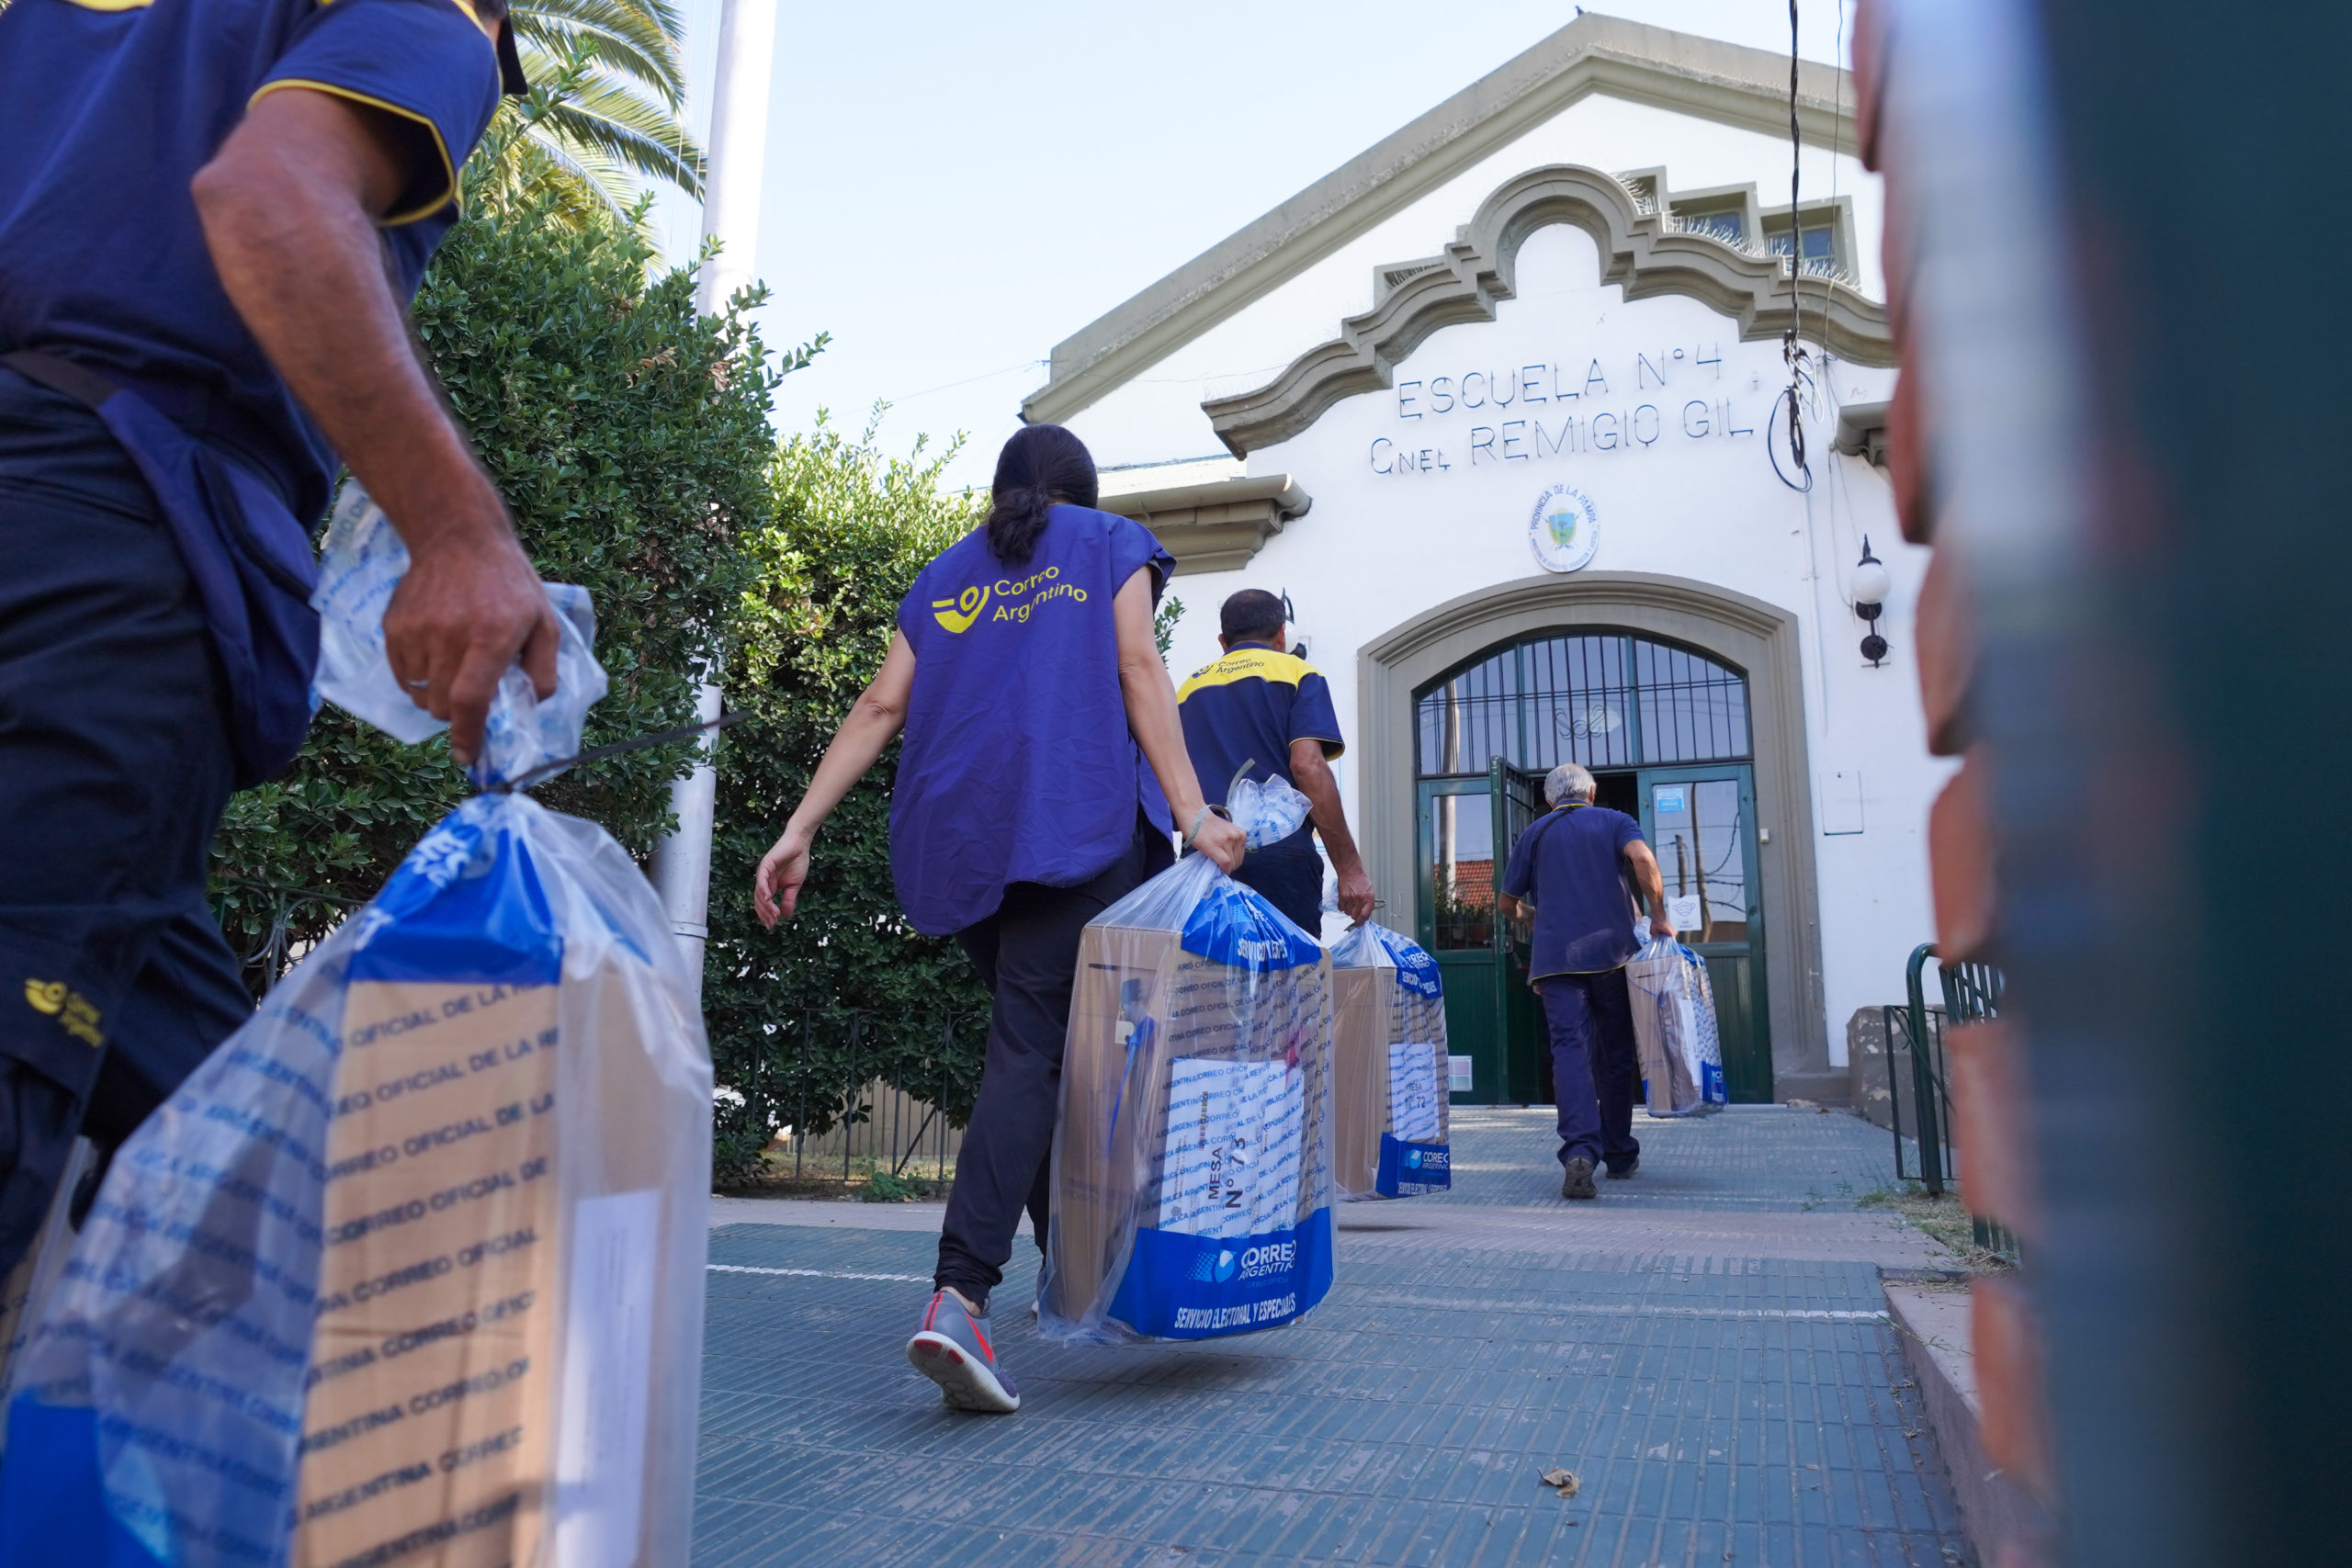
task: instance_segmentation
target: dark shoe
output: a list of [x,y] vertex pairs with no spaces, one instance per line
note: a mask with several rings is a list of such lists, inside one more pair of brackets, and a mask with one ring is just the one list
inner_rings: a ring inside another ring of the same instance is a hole
[[1592,1200],[1598,1196],[1593,1178],[1594,1162],[1588,1158],[1577,1157],[1567,1160],[1561,1190],[1562,1198],[1569,1200]]
[[1635,1175],[1639,1168],[1639,1156],[1638,1155],[1620,1167],[1612,1166],[1608,1168],[1608,1174],[1611,1179],[1615,1180],[1626,1179]]

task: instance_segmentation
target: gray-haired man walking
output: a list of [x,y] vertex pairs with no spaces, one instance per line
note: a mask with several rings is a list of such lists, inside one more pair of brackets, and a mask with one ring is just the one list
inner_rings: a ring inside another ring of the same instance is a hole
[[1544,1004],[1553,1057],[1565,1199],[1593,1199],[1595,1166],[1604,1162],[1612,1178],[1629,1178],[1638,1166],[1640,1148],[1630,1129],[1637,1056],[1624,964],[1637,953],[1626,878],[1629,872],[1648,903],[1652,933],[1671,940],[1660,870],[1634,818],[1592,804],[1596,783],[1589,770],[1569,762],[1554,769],[1545,780],[1545,798],[1555,808],[1523,832],[1511,852],[1498,901],[1509,918],[1530,907],[1535,919],[1529,976]]

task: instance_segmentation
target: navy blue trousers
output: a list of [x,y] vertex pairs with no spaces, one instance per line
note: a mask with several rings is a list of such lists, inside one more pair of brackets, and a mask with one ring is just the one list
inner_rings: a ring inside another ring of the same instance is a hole
[[1633,1102],[1638,1069],[1628,985],[1623,968],[1596,973],[1549,976],[1535,984],[1544,1006],[1552,1051],[1561,1162],[1580,1156],[1621,1172],[1637,1160],[1640,1145],[1631,1134]]
[[209,844],[232,789],[224,695],[201,607],[146,485],[95,412],[0,368],[0,818],[7,845],[0,888],[0,1276],[15,1266],[40,1224],[75,1135],[85,1134],[109,1152],[254,1010],[235,961],[205,900]]

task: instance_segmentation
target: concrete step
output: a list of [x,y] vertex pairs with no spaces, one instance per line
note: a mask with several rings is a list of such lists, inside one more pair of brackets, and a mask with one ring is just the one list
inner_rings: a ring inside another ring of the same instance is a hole
[[1967,1537],[1985,1568],[2039,1568],[2056,1560],[2055,1520],[2047,1506],[2024,1482],[1993,1466],[1984,1450],[1969,1285],[1961,1282],[1889,1278],[1884,1286],[1890,1313],[1948,1475]]

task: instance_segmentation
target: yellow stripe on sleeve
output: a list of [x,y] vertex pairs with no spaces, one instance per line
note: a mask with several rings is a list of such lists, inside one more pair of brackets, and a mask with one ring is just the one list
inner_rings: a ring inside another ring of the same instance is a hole
[[427,117],[392,103],[345,87],[308,79],[286,78],[266,83],[248,101],[249,107],[265,96],[280,90],[296,89],[313,91],[372,107],[411,121],[424,128],[432,139],[444,173],[444,186],[437,197],[406,211],[389,215],[379,220],[379,227],[396,227],[427,217],[457,198],[458,186],[456,168],[439,128]]

